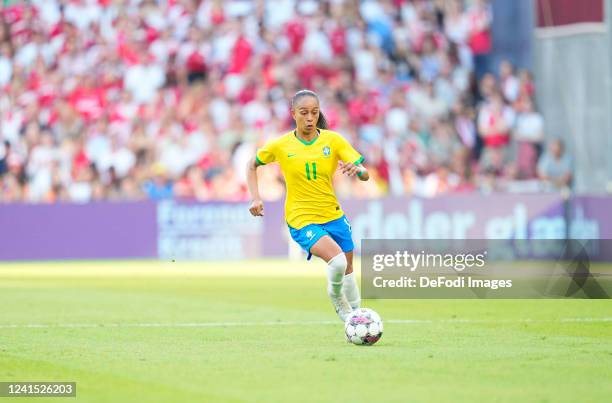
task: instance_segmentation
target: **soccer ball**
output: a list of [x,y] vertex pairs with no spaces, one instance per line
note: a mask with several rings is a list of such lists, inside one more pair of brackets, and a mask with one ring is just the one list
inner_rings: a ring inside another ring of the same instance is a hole
[[345,332],[347,341],[357,345],[373,345],[382,337],[383,331],[383,324],[379,315],[373,310],[366,308],[361,308],[352,312],[346,320],[345,323]]

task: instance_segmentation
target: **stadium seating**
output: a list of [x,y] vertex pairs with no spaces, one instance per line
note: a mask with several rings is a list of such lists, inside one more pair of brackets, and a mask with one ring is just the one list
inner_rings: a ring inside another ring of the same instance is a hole
[[[360,182],[338,178],[337,191],[340,197],[372,198],[387,194],[431,197],[450,192],[482,192],[539,189],[535,170],[542,147],[544,124],[534,105],[534,87],[529,71],[516,72],[508,62],[493,72],[486,57],[491,50],[491,12],[484,1],[324,1],[269,0],[264,2],[191,0],[124,1],[98,0],[35,0],[28,4],[12,2],[1,10],[0,41],[0,200],[38,202],[180,198],[195,200],[246,200],[244,167],[259,145],[291,128],[288,101],[295,91],[306,87],[318,92],[331,128],[346,136],[365,156],[374,181]],[[260,172],[264,198],[277,200],[283,196],[282,178],[274,167]]]

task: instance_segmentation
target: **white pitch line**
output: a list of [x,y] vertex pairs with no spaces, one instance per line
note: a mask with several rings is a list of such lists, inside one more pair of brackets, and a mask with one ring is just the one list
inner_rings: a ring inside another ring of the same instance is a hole
[[461,324],[463,323],[468,324],[491,323],[553,323],[558,322],[562,323],[583,322],[612,322],[612,317],[606,317],[592,318],[586,317],[582,318],[579,317],[575,318],[542,319],[464,319],[452,319],[430,320],[387,320],[386,323],[404,324],[425,323],[432,323]]
[[[161,328],[202,328],[235,327],[260,326],[299,326],[336,325],[341,323],[336,320],[334,321],[273,321],[251,322],[196,322],[174,323],[108,323],[102,324],[88,323],[40,324],[0,324],[0,329],[43,328]],[[438,320],[418,319],[393,319],[384,321],[385,323],[396,324],[479,324],[489,323],[491,324],[500,323],[577,323],[584,322],[597,323],[612,322],[612,317],[600,317],[598,318],[588,317],[579,318],[537,319],[442,319]]]
[[326,325],[340,323],[337,321],[307,321],[303,322],[293,321],[264,321],[260,322],[197,322],[175,323],[109,323],[101,324],[75,323],[53,324],[0,324],[0,329],[17,328],[187,328],[210,327],[230,327],[263,326],[285,326],[308,325]]

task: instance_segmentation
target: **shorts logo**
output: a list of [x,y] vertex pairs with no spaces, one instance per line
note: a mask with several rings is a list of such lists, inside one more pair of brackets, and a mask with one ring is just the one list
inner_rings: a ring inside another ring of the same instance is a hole
[[352,228],[346,217],[345,216],[344,221],[348,228],[349,232],[352,232]]
[[309,237],[307,238],[312,239],[314,235],[314,233],[310,230],[309,229],[306,233],[306,237]]
[[331,153],[330,147],[329,146],[325,146],[323,149],[323,153],[325,157],[329,157]]

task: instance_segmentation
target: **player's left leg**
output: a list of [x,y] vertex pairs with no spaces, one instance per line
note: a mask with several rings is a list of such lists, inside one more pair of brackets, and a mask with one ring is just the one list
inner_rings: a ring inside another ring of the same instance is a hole
[[342,284],[347,268],[347,262],[346,255],[337,243],[330,237],[328,232],[319,224],[310,224],[300,229],[296,229],[289,227],[291,236],[308,254],[308,260],[313,255],[319,257],[327,263],[327,270],[328,284],[327,291],[336,312],[342,321],[352,312],[351,307],[346,297],[343,292]]
[[346,216],[340,218],[327,223],[323,225],[324,228],[337,243],[345,254],[347,262],[347,266],[344,277],[342,290],[353,310],[360,308],[361,299],[359,290],[353,269],[353,256],[354,244],[352,238],[352,228]]
[[361,299],[360,292],[353,269],[353,251],[348,252],[344,252],[347,260],[347,267],[344,278],[343,283],[343,291],[347,298],[347,299],[353,310],[360,308]]

